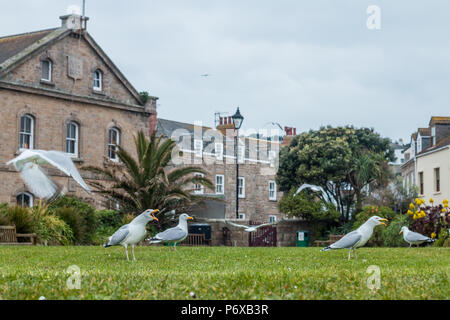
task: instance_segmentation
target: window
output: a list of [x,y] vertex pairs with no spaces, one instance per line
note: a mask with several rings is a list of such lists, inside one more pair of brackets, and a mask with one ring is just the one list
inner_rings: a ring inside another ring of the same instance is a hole
[[27,192],[23,192],[18,194],[16,200],[17,198],[17,204],[18,206],[27,207],[31,207],[33,206],[34,196]]
[[[200,184],[194,184],[194,193],[197,194],[203,194],[204,192],[204,186]],[[200,173],[196,173],[195,176],[196,177],[204,177],[204,175]]]
[[436,143],[436,127],[433,127],[431,128],[432,142],[433,147]]
[[93,85],[93,89],[96,91],[102,91],[102,77],[103,75],[101,71],[100,70],[96,70],[94,73]]
[[224,193],[224,175],[216,175],[216,194],[220,194],[223,195]]
[[120,139],[120,133],[119,129],[115,128],[110,128],[112,129],[109,129],[108,152],[108,156],[110,160],[117,162],[119,161],[118,153],[119,149]]
[[440,168],[436,168],[434,169],[435,183],[435,192],[439,192],[441,191],[440,188]]
[[419,172],[419,189],[420,195],[423,195],[424,193],[424,176],[423,172]]
[[239,215],[239,220],[245,220],[246,219],[246,215],[243,213],[242,213],[237,214]]
[[277,217],[273,215],[270,215],[269,218],[269,223],[272,223],[277,221]]
[[41,67],[42,69],[42,73],[41,80],[49,82],[53,81],[52,80],[52,63],[49,59],[45,59],[47,60],[42,61]]
[[29,115],[25,115],[21,117],[20,125],[19,142],[19,147],[21,150],[28,149],[33,149],[34,147],[34,118]]
[[216,159],[219,160],[223,160],[223,144],[221,143],[216,143],[215,146],[215,151]]
[[243,177],[239,177],[238,182],[238,190],[239,198],[245,198],[245,178]]
[[73,122],[69,122],[67,125],[66,140],[66,153],[73,157],[78,157],[78,151],[79,131],[79,127],[77,123]]
[[276,182],[274,181],[270,181],[269,184],[269,200],[274,201],[278,200],[277,199],[277,195],[276,190],[277,189]]

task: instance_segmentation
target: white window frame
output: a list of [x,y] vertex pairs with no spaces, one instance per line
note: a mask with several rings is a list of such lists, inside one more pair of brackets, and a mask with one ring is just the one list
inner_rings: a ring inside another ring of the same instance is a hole
[[[27,148],[22,147],[22,136],[29,136],[29,139],[30,143],[28,147],[28,150],[33,150],[34,148],[34,119],[35,118],[30,115],[26,114],[27,115],[22,115],[20,121],[19,141],[19,149],[20,151],[27,150]],[[30,121],[30,132],[27,132],[23,130],[22,125],[22,120],[23,118],[31,120]]]
[[[72,121],[67,123],[66,132],[66,153],[72,157],[76,159],[79,155],[79,125],[75,122]],[[75,129],[75,137],[69,137],[69,127],[74,125]],[[70,141],[74,143],[74,153],[69,152],[68,149],[68,142]]]
[[224,148],[223,143],[215,143],[215,151],[216,159],[220,161],[221,160],[223,160],[223,152]]
[[[204,187],[203,185],[195,184],[194,185],[194,194],[198,194],[199,195],[204,194]],[[200,173],[195,173],[195,176],[198,177],[204,177],[204,174]]]
[[34,197],[31,193],[27,192],[19,192],[16,197],[16,202],[18,197],[22,196],[22,198],[21,203],[17,203],[17,205],[24,207],[24,196],[28,196],[30,200],[29,206],[30,208],[33,207],[34,203]]
[[[269,200],[272,201],[277,201],[277,185],[275,181],[271,180],[270,182],[269,180]],[[272,194],[273,192],[273,196]]]
[[[118,128],[114,127],[108,130],[108,159],[114,162],[119,162],[119,156],[118,156],[120,141],[120,131]],[[112,142],[111,139],[111,131],[115,131],[116,132],[116,136],[117,138],[115,142]],[[113,146],[115,149],[115,158],[111,158],[111,155],[110,150]]]
[[103,74],[101,70],[97,69],[98,70],[94,71],[93,78],[93,90],[98,91],[102,91],[103,83]]
[[[52,68],[53,70],[52,61],[50,59],[46,59],[41,62],[41,80],[47,82],[51,82],[52,80]],[[44,73],[44,63],[45,63],[48,62],[48,77],[47,79],[43,77]]]
[[244,213],[239,213],[238,216],[239,216],[238,220],[246,220],[246,214]]
[[277,216],[273,215],[270,215],[269,218],[269,223],[276,222],[277,220]]
[[[224,195],[225,180],[225,176],[223,175],[216,175],[216,180],[215,178],[216,186],[216,194],[223,195]],[[222,182],[223,183],[219,183],[218,178],[221,178]],[[220,185],[221,191],[217,188],[219,188]]]
[[[241,199],[245,199],[245,177],[239,177],[238,180],[238,190],[239,198]],[[242,180],[242,185],[241,183]]]

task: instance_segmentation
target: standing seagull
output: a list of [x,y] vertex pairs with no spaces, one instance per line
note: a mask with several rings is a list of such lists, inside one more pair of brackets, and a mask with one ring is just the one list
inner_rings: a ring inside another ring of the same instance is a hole
[[435,241],[435,239],[430,238],[418,233],[409,230],[408,227],[404,226],[401,230],[399,234],[403,233],[403,237],[406,242],[410,244],[410,248],[414,245],[420,246],[419,245],[425,242],[431,243]]
[[351,258],[351,251],[352,249],[355,257],[357,259],[356,249],[365,245],[372,235],[374,227],[381,225],[387,226],[383,221],[387,221],[388,220],[377,216],[374,216],[369,219],[355,231],[351,232],[346,235],[341,239],[335,243],[321,250],[326,251],[338,249],[344,249],[348,248],[349,250],[348,260],[352,259]]
[[270,226],[278,224],[278,222],[273,222],[260,225],[256,226],[247,226],[238,224],[228,221],[225,222],[235,227],[245,229],[245,231],[251,233],[251,232],[255,232],[260,228],[268,226]]
[[72,160],[66,153],[55,151],[31,150],[25,150],[16,158],[8,162],[7,165],[13,164],[17,171],[19,171],[23,180],[33,194],[39,198],[46,199],[52,198],[60,188],[51,179],[41,166],[42,165],[50,164],[58,169],[67,175],[72,177],[83,189],[90,193],[91,191],[79,173]]
[[123,226],[119,229],[109,238],[109,242],[103,246],[106,248],[117,245],[122,245],[125,249],[127,259],[129,262],[128,249],[128,245],[131,245],[132,249],[133,260],[136,261],[134,250],[135,245],[140,242],[145,238],[147,232],[146,227],[147,223],[154,220],[158,221],[158,219],[153,215],[160,211],[158,210],[149,209],[144,212],[133,220],[132,222],[128,224]]
[[178,226],[166,230],[162,232],[157,234],[155,237],[148,239],[151,244],[164,243],[174,243],[174,250],[176,250],[177,243],[181,242],[186,239],[188,235],[188,231],[187,220],[193,220],[193,217],[191,217],[185,213],[179,216],[179,222]]

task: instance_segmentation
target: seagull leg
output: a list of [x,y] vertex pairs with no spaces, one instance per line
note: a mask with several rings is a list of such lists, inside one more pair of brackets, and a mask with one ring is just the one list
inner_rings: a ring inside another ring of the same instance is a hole
[[353,247],[353,252],[356,260],[358,258],[356,253],[356,249],[354,248]]
[[176,251],[177,242],[175,242],[174,245],[174,251]]
[[134,249],[134,247],[136,246],[132,245],[132,249],[133,261],[136,261]]
[[124,245],[126,255],[127,261],[129,261],[128,250],[127,245]]

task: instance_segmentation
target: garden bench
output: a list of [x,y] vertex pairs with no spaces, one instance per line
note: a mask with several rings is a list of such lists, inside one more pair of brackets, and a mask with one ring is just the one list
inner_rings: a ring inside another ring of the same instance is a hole
[[[16,231],[16,227],[14,226],[0,226],[0,245],[36,245],[36,239],[37,235],[35,234],[17,234]],[[28,242],[18,242],[18,239],[27,239],[30,241]]]
[[329,238],[329,240],[317,240],[314,242],[316,246],[316,247],[320,247],[324,246],[325,247],[330,245],[338,241],[344,237],[344,235],[330,235]]
[[210,240],[206,240],[205,235],[206,234],[189,234],[188,237],[179,245],[186,246],[206,246],[210,245]]

